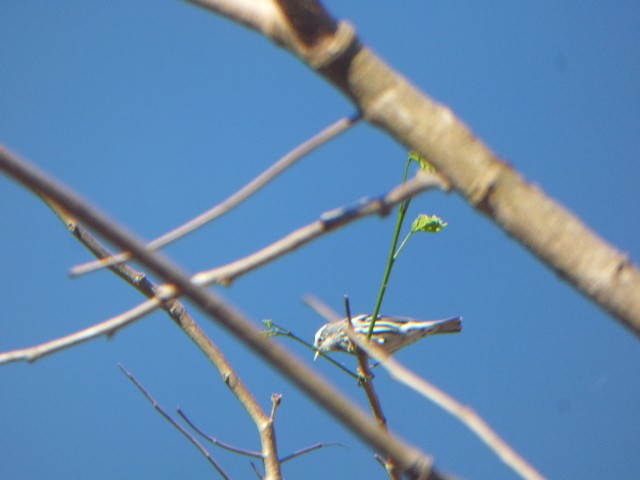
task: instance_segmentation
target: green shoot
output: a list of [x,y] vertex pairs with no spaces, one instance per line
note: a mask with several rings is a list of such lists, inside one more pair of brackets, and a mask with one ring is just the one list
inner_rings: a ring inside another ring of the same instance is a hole
[[[420,232],[437,233],[448,224],[437,216],[419,215],[413,223],[410,231],[402,242],[399,248],[397,245],[400,233],[407,212],[411,202],[411,198],[401,203],[399,208],[396,226],[393,236],[389,255],[377,301],[372,315],[372,319],[367,335],[367,339],[370,339],[384,298],[393,266],[400,253],[413,234]],[[403,179],[403,183],[406,181],[411,163],[414,161],[419,164],[421,168],[429,172],[434,172],[435,168],[423,157],[415,151],[410,151],[408,157]]]

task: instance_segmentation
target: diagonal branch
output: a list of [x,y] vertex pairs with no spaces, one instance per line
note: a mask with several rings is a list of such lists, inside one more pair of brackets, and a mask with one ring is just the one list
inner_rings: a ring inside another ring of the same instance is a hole
[[[166,311],[170,317],[207,357],[218,370],[224,382],[245,409],[258,429],[260,435],[263,452],[260,456],[264,460],[268,476],[273,479],[281,478],[281,463],[278,458],[276,440],[274,430],[274,422],[264,411],[223,354],[193,319],[179,300],[169,298],[166,301],[155,303]],[[59,218],[84,246],[99,258],[105,258],[110,256],[110,252],[64,209],[47,197],[41,196],[42,200],[54,211]],[[134,270],[126,264],[110,265],[109,269],[154,302],[161,293],[166,295],[166,288],[159,287],[148,280],[147,276]],[[112,327],[109,332],[111,336],[116,330]],[[130,378],[141,388],[139,384],[125,371]],[[42,349],[36,353],[42,354]]]
[[193,278],[194,283],[209,285],[216,283],[228,285],[237,277],[266,264],[286,254],[294,251],[312,241],[326,234],[344,226],[358,219],[374,214],[385,215],[396,205],[409,198],[426,191],[438,188],[446,190],[448,186],[440,176],[420,170],[413,179],[396,187],[386,194],[377,198],[370,199],[366,198],[347,208],[342,207],[324,213],[314,222],[298,229],[268,246],[244,258],[214,269],[197,273]]
[[107,240],[123,250],[131,251],[136,259],[169,284],[175,286],[179,293],[190,300],[204,312],[231,333],[295,384],[312,400],[327,411],[374,449],[393,459],[407,477],[433,480],[443,478],[433,467],[433,460],[415,447],[382,430],[369,419],[366,413],[284,348],[271,341],[243,315],[213,292],[192,283],[188,275],[170,260],[157,252],[149,251],[143,241],[111,220],[80,197],[33,166],[12,155],[5,148],[0,148],[0,169],[28,188],[51,199]]
[[[358,122],[361,117],[358,113],[354,115],[340,119],[292,150],[247,184],[222,202],[184,224],[164,234],[148,243],[147,247],[152,250],[161,248],[185,236],[215,219],[227,213],[254,194],[301,158],[337,136]],[[85,274],[95,270],[129,260],[131,256],[130,252],[125,252],[80,265],[71,269],[71,275],[76,276]]]
[[[374,53],[360,43],[353,28],[348,23],[334,21],[316,0],[278,0],[257,2],[255,10],[245,1],[244,18],[236,17],[235,0],[199,0],[192,2],[257,30],[298,56],[309,66],[335,86],[355,104],[369,122],[383,130],[402,144],[424,155],[467,201],[530,251],[552,270],[592,301],[611,314],[634,333],[640,337],[640,272],[625,253],[618,251],[559,203],[529,182],[511,166],[499,158],[485,145],[446,107],[438,104],[396,72]],[[277,4],[280,8],[281,15],[273,8]]]
[[109,337],[119,330],[142,318],[156,310],[161,304],[161,299],[155,298],[143,303],[129,310],[100,323],[91,326],[87,328],[59,338],[30,347],[0,353],[0,365],[21,361],[34,362],[44,357],[103,336]]
[[[369,363],[369,357],[366,351],[360,348],[356,345],[355,353],[358,363],[358,373],[360,380],[359,385],[363,387],[372,411],[373,416],[377,424],[384,430],[388,430],[387,420],[384,414],[379,397],[373,385],[373,375],[370,370]],[[315,312],[324,317],[327,322],[335,322],[343,319],[330,307],[320,299],[312,295],[307,295],[304,300]],[[376,457],[387,472],[390,479],[398,479],[398,473],[395,465],[391,459],[384,459],[377,453]],[[348,321],[348,330],[353,333],[353,328],[351,322],[351,317],[350,306],[348,296],[345,296],[345,303],[346,317]],[[332,360],[328,355],[327,358]]]
[[215,445],[225,450],[242,455],[254,458],[263,459],[263,454],[261,452],[249,450],[234,446],[210,436],[203,431],[189,419],[182,409],[178,408],[177,411],[178,415],[197,433],[206,440]]
[[155,399],[138,381],[132,374],[121,365],[119,367],[123,373],[141,392],[153,406],[156,411],[175,428],[187,438],[202,454],[216,470],[221,475],[223,479],[230,480],[230,478],[218,463],[197,439],[192,435],[180,424],[173,419],[161,406]]
[[375,359],[398,381],[421,394],[452,415],[471,430],[507,465],[526,480],[544,480],[543,476],[498,435],[484,420],[471,409],[461,404],[454,398],[442,391],[402,365],[377,345],[352,332],[348,332],[349,338],[353,341],[370,356]]
[[[355,351],[358,363],[358,372],[363,379],[362,386],[364,390],[371,408],[375,421],[383,429],[388,430],[388,423],[382,408],[382,404],[373,383],[374,376],[371,372],[369,364],[369,356],[366,351],[360,348],[356,344]],[[398,480],[399,477],[396,466],[392,459],[385,459],[382,463],[391,480]],[[347,323],[347,330],[354,334],[353,326],[351,320],[351,314],[349,300],[345,295],[345,304]],[[332,315],[332,320],[328,321],[335,321],[340,318],[336,315]]]

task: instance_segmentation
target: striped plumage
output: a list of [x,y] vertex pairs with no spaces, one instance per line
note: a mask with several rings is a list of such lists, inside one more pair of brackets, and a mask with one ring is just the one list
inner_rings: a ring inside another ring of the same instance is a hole
[[[421,321],[406,317],[379,316],[375,324],[371,339],[388,352],[392,354],[404,347],[428,335],[451,333],[457,333],[461,331],[461,317],[454,317],[441,320]],[[354,352],[353,346],[346,333],[347,323],[346,318],[339,321],[329,323],[320,328],[315,335],[314,344],[317,349],[322,352],[339,351],[350,353]],[[356,333],[367,335],[370,325],[371,315],[361,314],[351,318],[352,325]],[[315,358],[319,355],[317,351]]]

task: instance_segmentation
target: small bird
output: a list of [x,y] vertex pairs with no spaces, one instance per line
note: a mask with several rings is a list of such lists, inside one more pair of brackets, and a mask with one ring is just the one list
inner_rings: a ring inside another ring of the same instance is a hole
[[[375,323],[371,339],[384,349],[387,353],[392,354],[404,347],[411,344],[424,337],[436,334],[457,333],[462,330],[461,323],[462,317],[454,317],[442,320],[422,321],[407,317],[379,316]],[[317,350],[314,359],[315,361],[321,352],[340,351],[353,354],[355,349],[346,332],[348,323],[346,318],[339,321],[328,323],[321,327],[315,335],[314,344]],[[367,335],[372,317],[371,315],[361,314],[351,318],[351,322],[354,330],[358,334]]]

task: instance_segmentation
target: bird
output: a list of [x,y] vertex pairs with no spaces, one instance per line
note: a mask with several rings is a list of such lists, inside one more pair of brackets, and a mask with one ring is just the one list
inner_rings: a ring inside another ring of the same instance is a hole
[[[407,317],[393,316],[378,316],[370,339],[375,342],[390,355],[424,337],[436,334],[457,333],[462,330],[461,322],[463,317],[455,317],[439,320],[422,321]],[[316,350],[315,361],[321,352],[325,353],[337,351],[354,354],[356,349],[346,333],[347,325],[347,318],[323,325],[315,334],[314,343]],[[351,323],[355,332],[362,335],[367,335],[372,319],[372,315],[360,314],[351,318]]]

